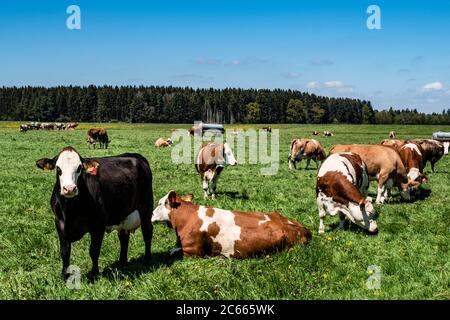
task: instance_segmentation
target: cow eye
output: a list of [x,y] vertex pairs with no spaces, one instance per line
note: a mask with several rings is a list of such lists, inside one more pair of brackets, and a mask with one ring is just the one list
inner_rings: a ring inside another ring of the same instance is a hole
[[77,169],[77,173],[80,173],[82,168],[82,167],[80,164]]
[[62,173],[61,169],[59,168],[61,167],[56,167],[56,171],[58,176],[60,176]]

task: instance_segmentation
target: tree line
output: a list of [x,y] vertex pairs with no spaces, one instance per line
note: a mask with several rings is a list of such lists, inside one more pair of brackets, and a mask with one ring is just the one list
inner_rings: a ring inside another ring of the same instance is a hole
[[346,98],[331,98],[294,90],[242,89],[238,88],[216,89],[195,89],[187,87],[157,86],[92,86],[24,87],[0,87],[0,120],[33,121],[49,121],[64,122],[68,121],[91,122],[169,123],[191,123],[195,121],[213,122],[226,124],[241,123],[347,123],[351,124],[372,123],[423,123],[413,121],[422,121],[429,123],[450,124],[450,114],[436,115],[427,115],[419,113],[415,110],[393,111],[375,111],[369,101]]

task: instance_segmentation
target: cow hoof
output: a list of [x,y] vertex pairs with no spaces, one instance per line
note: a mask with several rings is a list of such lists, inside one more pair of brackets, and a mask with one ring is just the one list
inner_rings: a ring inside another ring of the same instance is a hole
[[119,260],[118,263],[118,267],[124,267],[128,265],[128,261],[126,260]]
[[88,282],[89,283],[93,283],[98,279],[99,275],[100,275],[98,270],[91,270],[87,276]]
[[176,249],[172,249],[170,252],[170,256],[172,257],[180,255],[182,252],[182,248],[174,248]]

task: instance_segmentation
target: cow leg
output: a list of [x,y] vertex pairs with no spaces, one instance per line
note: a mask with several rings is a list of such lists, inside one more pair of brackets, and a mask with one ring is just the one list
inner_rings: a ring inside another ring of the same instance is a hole
[[125,230],[120,230],[118,234],[120,242],[120,250],[119,265],[122,266],[126,265],[128,261],[127,256],[128,252],[129,238],[129,232]]
[[344,230],[345,224],[345,215],[341,212],[340,211],[339,216],[340,220],[339,227],[340,230]]
[[216,190],[217,184],[219,177],[220,174],[219,173],[215,173],[212,179],[211,185],[212,189],[212,196],[214,197],[216,194]]
[[319,234],[323,234],[324,232],[324,220],[326,216],[326,212],[322,205],[319,205],[319,216],[320,220],[319,224],[319,228],[318,232]]
[[90,251],[89,251],[92,262],[92,268],[89,276],[90,280],[94,280],[92,279],[99,273],[98,260],[100,255],[101,247],[104,235],[104,230],[100,230],[102,231],[98,231],[91,233],[91,238]]
[[384,203],[385,197],[386,187],[386,183],[388,179],[388,176],[386,175],[380,175],[378,181],[378,190],[376,202],[377,204]]
[[307,158],[306,168],[304,169],[308,169],[310,164],[310,158]]
[[[432,160],[430,161],[432,170],[433,174],[435,171],[434,167],[435,163],[436,162]],[[425,163],[424,166],[422,167],[425,167]]]
[[319,167],[318,161],[317,158],[314,158],[315,163],[316,167],[317,170]]
[[70,274],[67,270],[70,264],[71,244],[71,243],[66,240],[60,227],[58,220],[55,220],[55,223],[57,231],[60,244],[60,253],[63,265],[62,270],[62,275],[65,280],[69,279]]
[[202,185],[204,192],[204,197],[205,199],[208,198],[208,190],[209,186],[208,181],[206,177],[203,177]]
[[147,263],[150,262],[151,258],[151,244],[153,233],[153,226],[150,220],[150,219],[147,221],[142,221],[141,227],[145,246],[144,259]]

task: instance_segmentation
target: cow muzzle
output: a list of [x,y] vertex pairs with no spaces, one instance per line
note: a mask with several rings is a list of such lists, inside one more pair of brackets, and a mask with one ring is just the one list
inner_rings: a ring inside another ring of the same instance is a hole
[[76,185],[65,185],[67,186],[63,186],[62,192],[61,192],[64,197],[69,198],[75,197],[78,193],[78,189]]

